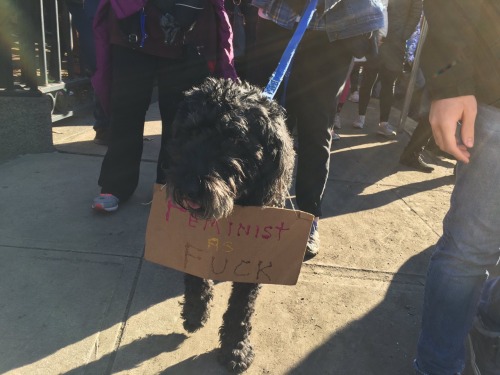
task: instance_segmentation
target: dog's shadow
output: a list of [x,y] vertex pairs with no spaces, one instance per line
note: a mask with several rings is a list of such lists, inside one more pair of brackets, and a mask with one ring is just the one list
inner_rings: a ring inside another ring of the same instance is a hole
[[218,349],[215,349],[199,355],[195,355],[188,358],[183,361],[169,367],[160,373],[160,375],[194,374],[215,375],[228,374],[232,374],[217,362],[217,357]]
[[[167,352],[175,352],[187,337],[185,334],[173,333],[167,335],[148,335],[125,345],[120,346],[118,350],[110,353],[102,357],[98,360],[89,363],[64,373],[64,375],[73,375],[85,373],[88,374],[95,374],[110,373],[110,369],[107,367],[114,363],[113,372],[118,372],[130,370],[144,362],[161,354]],[[120,356],[121,360],[118,362],[114,361],[115,356]],[[114,366],[119,363],[118,368]]]

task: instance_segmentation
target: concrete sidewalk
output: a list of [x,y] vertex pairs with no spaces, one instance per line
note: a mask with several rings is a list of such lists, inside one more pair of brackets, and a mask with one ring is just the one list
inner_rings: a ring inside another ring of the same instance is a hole
[[[92,116],[69,119],[53,127],[53,139],[58,152],[22,156],[0,164],[0,374],[226,374],[216,361],[217,333],[226,304],[230,283],[217,283],[211,318],[207,326],[192,335],[182,329],[179,304],[183,291],[182,273],[142,261],[145,230],[155,173],[160,127],[158,111],[154,102],[148,115],[140,184],[132,199],[114,214],[104,215],[91,212],[91,201],[98,192],[97,179],[105,147],[93,144]],[[373,99],[368,112],[366,129],[358,130],[351,127],[358,106],[348,102],[342,114],[341,141],[334,143],[331,171],[324,199],[324,217],[320,220],[321,253],[303,265],[298,284],[292,287],[265,285],[257,302],[251,338],[257,358],[247,374],[272,374],[399,375],[412,373],[411,365],[418,333],[426,267],[433,246],[441,233],[441,221],[448,207],[453,181],[451,160],[438,160],[435,172],[426,174],[399,167],[398,158],[409,137],[405,132],[390,142],[375,134],[378,103]],[[399,112],[393,109],[392,122],[397,125]]]

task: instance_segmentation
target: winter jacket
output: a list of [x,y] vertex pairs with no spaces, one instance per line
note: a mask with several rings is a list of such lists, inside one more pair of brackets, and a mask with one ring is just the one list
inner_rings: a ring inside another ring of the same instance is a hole
[[[96,49],[97,70],[92,77],[92,83],[94,90],[102,105],[104,110],[109,113],[111,78],[111,48],[112,40],[116,40],[116,32],[113,28],[115,20],[123,20],[137,13],[144,7],[147,15],[154,19],[154,12],[148,4],[148,0],[102,0],[97,11],[94,21],[94,34]],[[211,59],[215,59],[214,75],[221,77],[237,79],[236,73],[234,69],[231,26],[227,14],[224,9],[223,0],[210,0],[213,10],[216,34],[214,38],[216,46],[206,49],[215,51],[215,56],[205,56]],[[181,54],[179,47],[168,47],[162,44],[159,38],[157,25],[150,25],[148,32],[152,34],[150,38],[146,38],[144,48],[141,52],[166,57],[179,58]],[[204,30],[192,31],[201,36]],[[146,26],[153,21],[146,18]]]
[[425,0],[424,5],[424,11],[429,27],[422,54],[422,61],[421,65],[426,78],[426,84],[432,99],[439,99],[467,95],[475,95],[479,102],[495,106],[500,108],[500,0]]
[[388,18],[388,27],[385,40],[404,44],[411,36],[415,30],[418,23],[421,17],[423,8],[423,4],[422,0],[389,0],[387,8]]
[[384,66],[389,70],[398,72],[402,71],[403,65],[406,41],[414,32],[421,17],[423,5],[422,0],[389,0],[387,8],[388,22],[387,33],[382,44],[379,49],[380,58]]

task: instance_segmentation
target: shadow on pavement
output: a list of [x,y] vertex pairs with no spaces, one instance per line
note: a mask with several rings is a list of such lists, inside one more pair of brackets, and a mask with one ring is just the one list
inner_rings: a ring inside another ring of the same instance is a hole
[[118,353],[126,359],[121,362],[121,367],[114,367],[112,370],[118,372],[130,370],[139,365],[143,362],[155,357],[162,353],[175,351],[180,346],[187,336],[177,333],[173,333],[168,335],[150,335],[135,341],[131,343],[120,347],[117,352],[113,352],[105,356],[98,360],[64,373],[64,375],[91,374],[110,373],[111,368],[107,368],[108,364],[113,364],[113,359]]
[[416,272],[425,271],[433,248],[433,246],[412,257],[402,266],[394,276],[383,301],[367,314],[360,319],[352,321],[344,328],[335,333],[328,341],[313,351],[298,365],[287,374],[292,375],[310,375],[313,368],[315,374],[336,375],[340,374],[387,375],[413,374],[412,363],[419,331],[425,279],[424,275]]

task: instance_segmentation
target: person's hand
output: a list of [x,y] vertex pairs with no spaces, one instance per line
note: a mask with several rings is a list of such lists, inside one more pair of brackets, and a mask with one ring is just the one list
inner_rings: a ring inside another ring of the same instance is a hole
[[[440,147],[441,150],[455,156],[457,160],[468,163],[470,156],[468,149],[473,147],[474,143],[474,127],[477,110],[477,102],[475,96],[470,95],[444,99],[436,100],[431,103],[429,118],[436,144]],[[459,140],[456,136],[457,122],[462,123]]]

